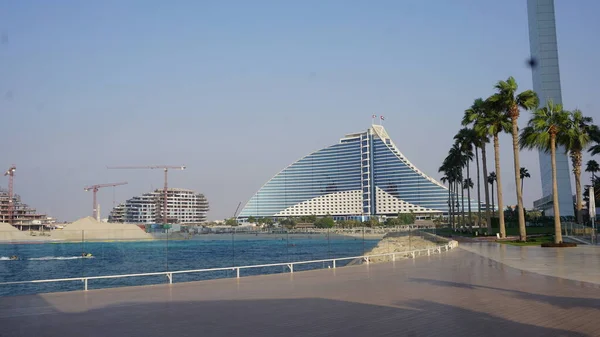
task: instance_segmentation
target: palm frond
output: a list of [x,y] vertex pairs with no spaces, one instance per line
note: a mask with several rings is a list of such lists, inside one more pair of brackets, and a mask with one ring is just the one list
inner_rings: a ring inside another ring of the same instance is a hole
[[561,104],[555,104],[550,100],[545,107],[535,110],[532,115],[526,127],[521,132],[519,139],[519,144],[521,149],[538,149],[546,152],[550,151],[552,135],[554,134],[556,138],[556,145],[558,145],[567,138],[571,123],[570,118],[570,113],[564,110]]
[[519,107],[526,110],[533,110],[537,108],[539,104],[539,99],[537,94],[532,90],[527,90],[517,95],[517,97],[516,102]]

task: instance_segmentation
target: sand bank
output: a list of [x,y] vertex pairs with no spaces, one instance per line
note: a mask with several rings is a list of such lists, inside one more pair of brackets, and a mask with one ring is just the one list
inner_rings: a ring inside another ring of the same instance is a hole
[[32,236],[29,232],[25,231],[21,231],[13,226],[7,223],[0,223],[0,242],[4,242],[8,243],[15,242],[29,242],[48,241],[48,237]]
[[[370,255],[385,254],[397,252],[402,252],[422,249],[433,248],[444,243],[442,242],[435,242],[437,238],[426,233],[414,232],[409,233],[405,232],[388,233],[378,244],[378,245],[364,255]],[[373,263],[393,261],[391,256],[383,256],[381,257],[374,257],[369,260]],[[397,254],[396,259],[404,257]]]
[[130,224],[106,223],[97,221],[91,217],[85,217],[67,225],[62,229],[41,232],[33,231],[20,231],[14,227],[8,224],[1,224],[0,229],[0,242],[10,243],[11,242],[41,242],[64,241],[103,241],[122,240],[126,241],[153,240],[152,236],[136,225]]

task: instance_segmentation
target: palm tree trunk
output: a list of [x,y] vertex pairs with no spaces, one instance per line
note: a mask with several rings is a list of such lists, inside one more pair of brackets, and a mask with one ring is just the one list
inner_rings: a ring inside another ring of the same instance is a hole
[[520,186],[521,192],[521,196],[523,194],[523,190],[524,180],[525,179],[521,178],[521,188]]
[[555,243],[562,243],[562,236],[560,218],[560,214],[558,196],[557,176],[556,169],[556,143],[555,145],[556,136],[553,132],[551,135],[551,159],[553,191],[553,202],[554,214],[555,236]]
[[[467,184],[467,193],[468,213],[468,223],[471,230],[473,229],[472,215],[471,204],[471,199],[470,192],[471,188],[469,184]],[[467,163],[467,180],[470,184],[470,172],[469,163]]]
[[517,195],[518,217],[519,229],[520,241],[526,241],[526,230],[524,213],[522,193],[521,184],[520,170],[519,147],[519,134],[517,120],[518,115],[513,115],[512,120],[513,155],[514,160],[515,178],[515,184]]
[[494,192],[494,184],[492,181],[491,188],[492,205],[492,210],[494,217],[495,215],[495,209]]
[[479,228],[481,228],[481,206],[480,185],[480,170],[478,153],[479,153],[477,146],[476,148],[475,146],[476,167],[477,171],[477,191],[478,211],[478,219],[477,223]]
[[452,184],[450,180],[448,180],[448,222],[451,228],[453,228],[452,209],[452,195],[451,191],[452,187]]
[[503,207],[503,201],[501,177],[500,164],[499,141],[498,134],[494,134],[494,144],[495,160],[496,172],[497,194],[498,209],[500,210],[498,213],[500,234],[501,238],[506,238],[506,231],[504,218]]
[[463,227],[466,223],[465,218],[464,195],[464,182],[461,178],[460,189],[461,187],[461,206],[462,210],[461,213],[462,219],[462,223]]
[[452,225],[454,229],[456,226],[455,212],[454,197],[454,182],[452,182],[451,185],[451,207]]
[[581,175],[582,155],[580,151],[575,151],[571,153],[572,162],[574,177],[575,175],[576,195],[576,217],[578,225],[583,223],[582,207],[583,197],[581,191]]
[[[487,165],[486,149],[486,145],[484,142],[481,148],[483,173],[485,198],[486,208],[486,218],[488,233],[491,233],[492,229],[490,212],[489,205],[489,187],[487,181],[488,174]],[[493,184],[492,186],[492,201],[493,199]],[[493,201],[492,204],[493,206]]]
[[449,214],[451,222],[451,227],[454,228],[455,228],[454,208],[454,191],[453,193],[454,183],[452,182],[449,183],[450,197],[450,214]]
[[459,184],[456,180],[455,182],[455,201],[456,199],[455,208],[455,219],[457,226],[457,228],[459,224],[460,226],[461,220],[459,213],[460,209],[459,200],[459,196],[458,192]]

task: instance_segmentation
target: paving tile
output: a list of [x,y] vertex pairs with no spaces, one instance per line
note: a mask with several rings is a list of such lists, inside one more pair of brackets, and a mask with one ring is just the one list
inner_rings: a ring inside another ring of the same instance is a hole
[[95,290],[87,292],[56,293],[0,298],[0,336],[103,336],[345,336],[598,336],[600,321],[600,287],[595,283],[576,281],[521,270],[479,254],[457,249],[440,255],[385,263],[304,272],[164,285]]

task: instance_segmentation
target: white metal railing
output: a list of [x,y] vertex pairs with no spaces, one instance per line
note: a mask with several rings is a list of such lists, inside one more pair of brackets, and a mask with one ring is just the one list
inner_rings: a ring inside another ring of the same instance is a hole
[[306,261],[288,262],[257,265],[240,266],[187,270],[129,274],[113,275],[95,276],[52,279],[21,281],[1,282],[0,286],[23,284],[43,283],[80,281],[84,283],[84,291],[88,290],[88,280],[110,279],[166,275],[169,284],[173,284],[173,274],[180,274],[222,271],[236,271],[236,277],[240,279],[240,271],[244,269],[283,266],[288,268],[291,274],[294,272],[294,265],[299,265],[317,263],[332,262],[331,268],[335,269],[338,261],[355,260],[359,259],[369,264],[372,258],[379,257],[391,257],[392,261],[396,261],[396,256],[407,256],[413,258],[425,253],[429,256],[433,253],[439,253],[458,247],[457,241],[451,241],[446,244],[430,248],[408,251],[369,255]]

